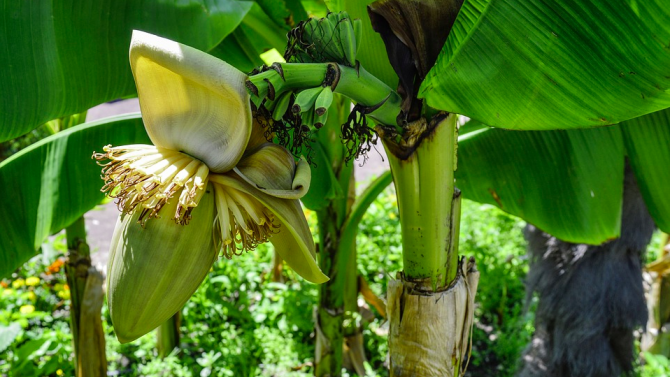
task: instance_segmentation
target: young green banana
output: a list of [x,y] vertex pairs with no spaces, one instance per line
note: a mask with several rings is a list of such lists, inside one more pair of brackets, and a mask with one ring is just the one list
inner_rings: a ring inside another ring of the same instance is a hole
[[314,106],[316,100],[319,94],[325,89],[321,86],[313,88],[307,89],[302,91],[297,94],[295,102],[292,108],[293,113],[299,113],[306,112]]

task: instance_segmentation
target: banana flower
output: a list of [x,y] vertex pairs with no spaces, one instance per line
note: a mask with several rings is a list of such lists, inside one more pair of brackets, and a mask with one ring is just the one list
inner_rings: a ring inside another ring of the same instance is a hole
[[121,214],[116,225],[111,247],[107,281],[109,309],[117,336],[122,342],[132,341],[157,327],[180,309],[204,279],[220,252],[229,259],[260,244],[271,240],[280,255],[302,278],[319,284],[328,280],[315,263],[314,243],[298,200],[309,188],[310,168],[303,158],[297,164],[289,152],[280,146],[266,142],[259,127],[253,121],[243,73],[217,58],[187,46],[140,31],[134,31],[130,49],[130,62],[136,85],[145,128],[154,145],[107,146],[93,156],[103,166],[104,192],[116,198]]

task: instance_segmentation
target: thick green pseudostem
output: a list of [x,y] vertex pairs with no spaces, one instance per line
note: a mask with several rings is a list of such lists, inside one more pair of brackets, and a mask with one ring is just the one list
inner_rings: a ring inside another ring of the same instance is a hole
[[107,366],[105,351],[105,342],[101,319],[101,311],[103,300],[103,276],[96,268],[91,266],[90,251],[86,241],[85,221],[83,215],[66,229],[66,235],[68,250],[68,257],[65,267],[66,278],[71,291],[71,306],[70,311],[72,334],[75,357],[75,368],[77,377],[99,377],[106,376]]
[[388,155],[397,195],[403,240],[403,272],[398,274],[398,279],[389,282],[387,296],[389,323],[390,376],[404,377],[463,376],[466,367],[464,360],[468,357],[470,334],[473,322],[474,298],[479,275],[472,259],[466,263],[458,258],[458,235],[460,220],[460,192],[454,188],[454,171],[456,167],[457,115],[438,113],[429,122],[424,119],[408,124],[400,141],[386,137],[383,129],[379,129]]
[[[343,329],[346,282],[342,284],[342,277],[347,273],[341,266],[343,262],[340,247],[340,236],[342,226],[349,212],[350,205],[348,195],[330,201],[324,209],[317,211],[320,243],[319,242],[320,268],[331,279],[320,286],[319,303],[316,314],[317,320],[317,336],[315,360],[315,376],[338,376],[342,375],[343,343]],[[353,177],[353,166],[344,164],[344,147],[339,141],[339,126],[341,121],[347,117],[349,101],[336,98],[329,110],[331,114],[324,127],[318,132],[317,137],[323,147],[328,161],[343,192],[348,193]]]
[[172,316],[172,317],[162,324],[156,329],[156,335],[157,349],[159,357],[164,358],[170,354],[173,350],[179,346],[180,336],[180,332],[181,312],[179,311]]
[[403,137],[406,141],[399,145],[382,138],[387,151],[396,189],[403,238],[403,271],[406,278],[411,280],[430,279],[434,289],[448,285],[456,276],[458,255],[453,243],[457,241],[458,233],[452,234],[452,225],[458,225],[459,217],[452,223],[452,201],[458,201],[459,195],[455,196],[454,175],[456,164],[456,146],[457,140],[456,115],[441,114],[429,123],[423,118],[407,126],[408,129]]

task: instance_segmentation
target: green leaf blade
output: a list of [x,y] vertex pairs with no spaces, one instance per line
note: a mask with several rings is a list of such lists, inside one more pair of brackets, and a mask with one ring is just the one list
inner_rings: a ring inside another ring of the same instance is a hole
[[73,0],[33,2],[2,0],[0,6],[3,10],[0,18],[0,62],[3,71],[0,75],[0,85],[3,89],[0,99],[0,141],[8,140],[21,135],[52,119],[80,112],[101,103],[133,94],[135,89],[128,61],[128,52],[132,30],[137,29],[160,35],[202,50],[210,50],[238,26],[253,3],[224,0],[213,2],[202,0],[183,2],[168,2],[156,0],[138,2],[130,0],[115,1],[105,0],[83,5]]
[[658,227],[665,232],[670,232],[670,197],[669,193],[670,183],[670,110],[665,110],[624,122],[620,125],[630,164],[635,174],[639,187],[648,209]]
[[432,107],[469,116],[473,119],[495,127],[530,130],[565,129],[607,125],[670,107],[670,29],[670,3],[659,0],[640,2],[593,0],[562,0],[549,2],[538,0],[471,0],[465,2],[439,59],[422,85],[420,93]]
[[91,157],[94,150],[101,151],[104,145],[151,144],[138,114],[105,119],[77,126],[49,137],[19,152],[0,164],[0,185],[2,189],[0,215],[4,223],[0,235],[0,277],[6,276],[36,253],[37,249],[48,236],[63,229],[96,205],[102,200],[100,173],[101,169]]
[[578,243],[598,244],[618,236],[620,229],[624,165],[623,144],[618,126],[592,129],[563,131],[516,132],[490,128],[483,128],[459,137],[459,161],[456,173],[457,185],[463,192],[464,197],[478,202],[492,204],[513,215],[518,216],[562,240]]

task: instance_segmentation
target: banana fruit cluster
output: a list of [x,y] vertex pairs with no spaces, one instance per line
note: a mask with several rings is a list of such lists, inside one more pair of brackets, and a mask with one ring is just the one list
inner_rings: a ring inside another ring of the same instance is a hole
[[314,18],[301,22],[289,35],[289,45],[286,56],[288,62],[332,62],[352,67],[356,67],[356,54],[361,42],[362,24],[360,19],[353,20],[346,12],[335,13],[331,12],[325,17],[320,19]]

